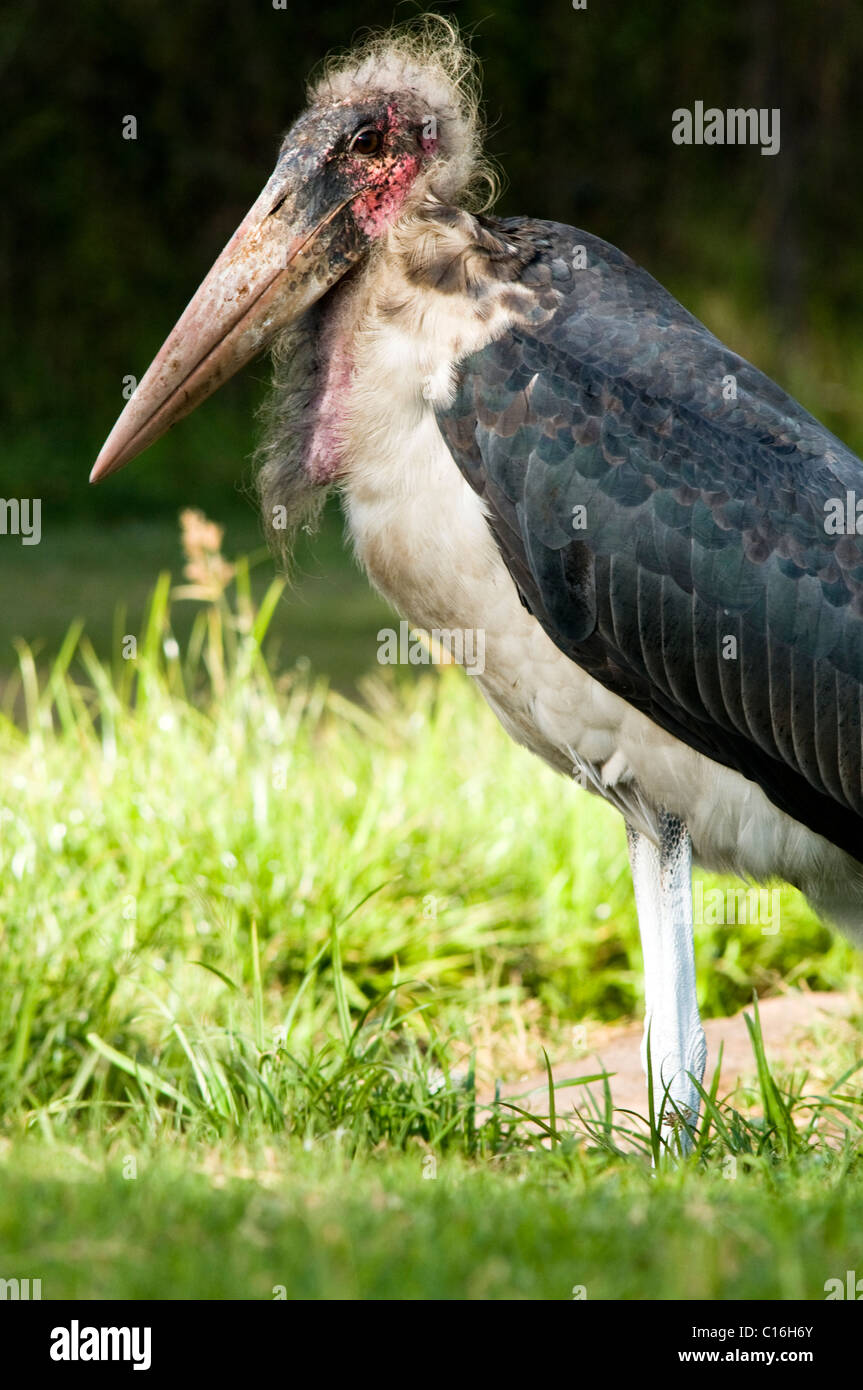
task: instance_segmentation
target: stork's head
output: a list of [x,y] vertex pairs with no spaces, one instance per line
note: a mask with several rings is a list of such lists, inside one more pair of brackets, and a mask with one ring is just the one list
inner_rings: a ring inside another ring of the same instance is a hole
[[122,412],[92,471],[91,481],[98,481],[130,461],[264,349],[371,252],[396,221],[430,193],[449,202],[459,199],[483,172],[478,154],[477,98],[472,59],[450,22],[431,16],[422,22],[372,39],[343,60],[331,62],[308,92],[308,105],[284,139],[272,176],[199,288]]

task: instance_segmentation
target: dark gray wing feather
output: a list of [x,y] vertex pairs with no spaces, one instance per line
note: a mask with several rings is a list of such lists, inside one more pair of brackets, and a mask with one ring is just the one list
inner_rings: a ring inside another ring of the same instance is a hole
[[[775,804],[863,862],[863,771],[861,755],[861,694],[863,690],[863,548],[859,534],[828,534],[825,504],[850,492],[863,500],[863,465],[840,441],[763,374],[722,344],[651,277],[613,247],[573,228],[516,219],[491,225],[520,250],[520,280],[536,289],[537,314],[461,363],[455,400],[439,414],[440,427],[462,472],[487,504],[495,537],[520,595],[557,646],[595,678],[696,750],[756,781]],[[585,248],[586,267],[574,268],[577,247]]]

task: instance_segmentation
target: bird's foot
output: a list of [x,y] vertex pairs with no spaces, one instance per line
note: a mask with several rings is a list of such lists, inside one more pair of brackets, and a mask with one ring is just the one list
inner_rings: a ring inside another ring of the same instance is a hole
[[[706,1039],[699,1020],[694,1025],[684,1048],[678,1042],[667,1047],[650,1043],[655,1124],[664,1142],[671,1151],[683,1154],[692,1152],[700,1110],[701,1098],[692,1077],[701,1084],[706,1062]],[[648,1042],[646,1037],[643,1047],[643,1060],[647,1074],[646,1055]]]

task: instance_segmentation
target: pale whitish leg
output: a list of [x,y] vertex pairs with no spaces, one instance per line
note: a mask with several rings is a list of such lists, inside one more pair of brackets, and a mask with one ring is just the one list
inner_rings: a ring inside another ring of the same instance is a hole
[[659,846],[627,824],[628,842],[644,961],[646,1009],[641,1058],[646,1075],[649,1031],[655,1113],[663,1134],[670,1140],[676,1129],[683,1152],[691,1150],[691,1138],[676,1112],[693,1126],[698,1118],[699,1096],[687,1073],[702,1081],[706,1059],[706,1042],[698,1010],[695,985],[691,883],[691,842],[685,826],[679,819],[663,811],[659,816],[660,842]]

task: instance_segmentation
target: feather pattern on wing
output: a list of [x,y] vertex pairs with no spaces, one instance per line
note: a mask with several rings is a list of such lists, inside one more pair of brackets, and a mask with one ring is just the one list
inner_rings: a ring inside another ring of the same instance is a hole
[[525,603],[558,647],[589,674],[690,746],[758,783],[775,804],[858,859],[863,859],[863,776],[861,772],[861,691],[863,687],[863,546],[857,533],[831,535],[825,524],[830,505],[850,491],[863,499],[863,465],[839,440],[761,372],[726,347],[650,276],[619,251],[585,232],[551,223],[513,219],[486,225],[519,252],[521,285],[536,285],[538,310],[459,364],[454,400],[438,409],[438,422],[458,466],[485,503],[500,551]]

